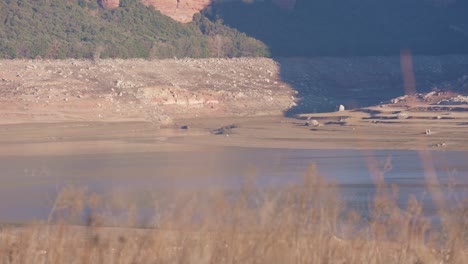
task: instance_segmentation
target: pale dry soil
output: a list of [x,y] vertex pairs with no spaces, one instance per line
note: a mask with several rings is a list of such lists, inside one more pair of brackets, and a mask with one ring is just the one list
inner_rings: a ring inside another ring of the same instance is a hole
[[173,119],[183,118],[237,116],[279,114],[294,105],[294,91],[288,84],[280,80],[278,63],[270,59],[241,58],[243,59],[159,60],[150,61],[144,60],[112,60],[94,61],[76,60],[44,61],[0,60],[0,124],[16,123],[79,122],[110,122],[145,121],[160,125],[171,124]]
[[[230,146],[235,147],[315,149],[417,149],[468,150],[468,106],[417,106],[411,107],[387,105],[339,112],[301,115],[296,118],[288,118],[279,116],[206,118],[186,119],[175,120],[174,124],[162,128],[149,122],[83,122],[61,123],[6,124],[0,126],[0,155],[51,155],[101,153],[162,152],[171,151],[191,151]],[[319,125],[313,125],[313,120],[317,121]],[[403,112],[405,118],[401,118]]]

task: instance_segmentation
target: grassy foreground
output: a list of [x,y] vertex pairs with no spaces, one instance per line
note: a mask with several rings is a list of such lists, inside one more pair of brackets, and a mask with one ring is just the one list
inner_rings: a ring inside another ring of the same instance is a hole
[[[38,223],[17,228],[5,227],[0,230],[0,263],[464,263],[468,257],[468,197],[455,191],[449,186],[434,185],[428,181],[428,190],[435,204],[439,207],[437,212],[441,223],[434,227],[424,215],[422,203],[413,196],[403,209],[397,205],[398,191],[396,187],[386,185],[379,178],[384,172],[376,175],[376,194],[365,213],[350,210],[340,198],[338,188],[316,173],[315,167],[311,166],[298,184],[278,188],[253,188],[253,179],[247,176],[240,192],[210,191],[202,193],[181,193],[169,202],[163,195],[159,198],[155,195],[153,218],[146,221],[145,228],[140,228],[136,207],[114,199],[106,199],[83,189],[67,188],[60,193],[51,211],[48,223]],[[440,197],[450,197],[449,201]]]

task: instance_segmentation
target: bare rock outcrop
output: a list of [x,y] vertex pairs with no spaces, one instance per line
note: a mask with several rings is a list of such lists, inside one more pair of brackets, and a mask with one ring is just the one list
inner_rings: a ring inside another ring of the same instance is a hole
[[[216,0],[140,0],[144,5],[148,6],[152,6],[163,14],[170,17],[175,20],[183,23],[187,23],[192,21],[193,15],[199,12],[204,9]],[[281,7],[291,9],[295,8],[296,0],[273,0],[273,3]],[[119,6],[119,0],[98,0],[99,4],[104,8],[109,9],[113,9]]]
[[98,1],[103,8],[109,9],[113,9],[119,7],[120,3],[120,0],[100,0]]
[[151,6],[158,10],[162,13],[170,17],[179,22],[186,23],[192,21],[193,15],[199,12],[208,6],[213,0],[140,0],[144,5]]

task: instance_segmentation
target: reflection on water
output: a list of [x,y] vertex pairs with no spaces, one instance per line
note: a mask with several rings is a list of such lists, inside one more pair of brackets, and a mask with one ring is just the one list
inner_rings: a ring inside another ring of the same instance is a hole
[[[420,157],[416,151],[407,151],[314,150],[225,148],[200,152],[141,153],[117,154],[96,154],[65,156],[3,157],[0,160],[2,171],[0,190],[0,222],[20,222],[35,219],[46,219],[57,193],[66,186],[86,186],[90,191],[112,196],[118,193],[120,198],[133,202],[144,211],[146,206],[153,205],[149,200],[153,193],[165,193],[169,194],[181,191],[207,191],[214,190],[235,191],[240,189],[246,177],[252,180],[255,188],[275,187],[298,182],[311,163],[316,164],[318,172],[340,187],[341,194],[351,207],[365,210],[375,191],[375,178],[368,168],[370,159],[377,168],[392,167],[384,175],[385,182],[399,186],[399,200],[402,206],[411,194],[424,200],[424,207],[429,214],[433,214],[434,209],[427,189]],[[453,187],[454,192],[461,192],[468,187],[468,152],[431,152],[434,167],[441,185],[456,183]]]

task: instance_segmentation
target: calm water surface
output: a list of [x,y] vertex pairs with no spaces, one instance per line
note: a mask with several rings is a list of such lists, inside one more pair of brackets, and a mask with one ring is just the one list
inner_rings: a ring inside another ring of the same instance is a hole
[[174,191],[209,190],[214,189],[239,190],[246,176],[254,176],[255,187],[279,186],[300,181],[310,164],[315,164],[319,173],[329,180],[337,183],[341,190],[341,194],[350,206],[365,209],[375,190],[375,179],[369,168],[388,168],[384,176],[385,182],[398,185],[400,194],[399,198],[402,206],[410,195],[424,197],[426,213],[432,215],[434,210],[427,191],[424,164],[428,164],[432,167],[442,185],[455,181],[455,192],[465,191],[468,185],[468,152],[459,152],[443,151],[431,152],[422,160],[421,152],[413,151],[379,150],[304,150],[228,148],[201,152],[144,153],[114,154],[95,154],[66,156],[0,157],[0,166],[2,170],[0,190],[0,222],[7,223],[30,221],[34,219],[46,219],[57,193],[65,186],[85,186],[91,191],[106,195],[119,192],[124,199],[141,201],[140,196],[161,191]]

